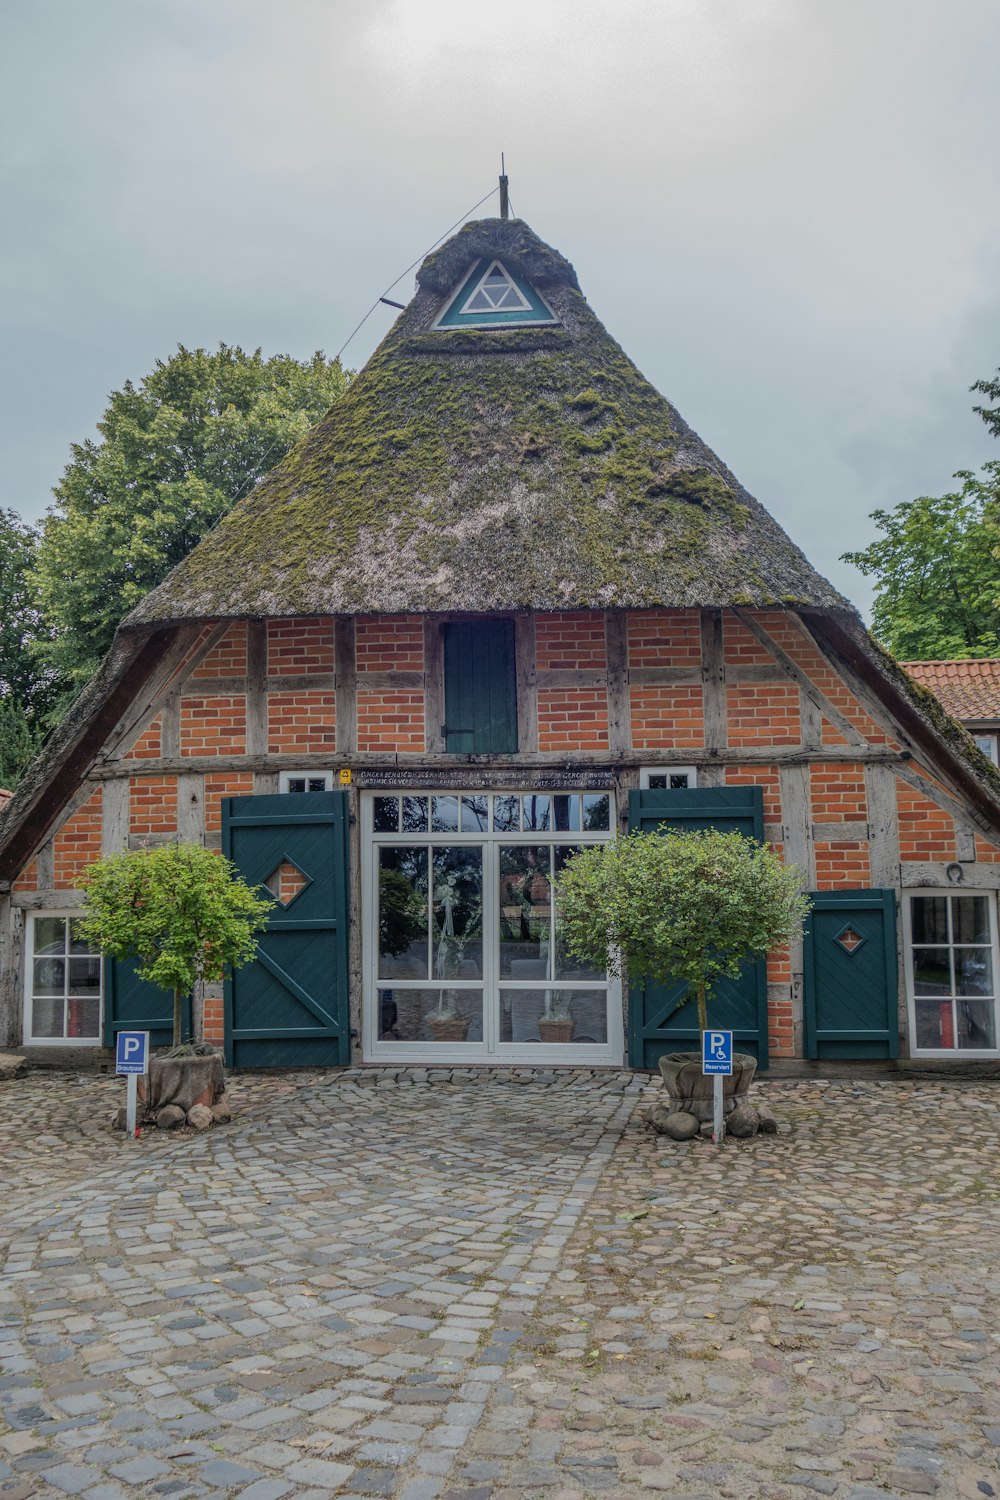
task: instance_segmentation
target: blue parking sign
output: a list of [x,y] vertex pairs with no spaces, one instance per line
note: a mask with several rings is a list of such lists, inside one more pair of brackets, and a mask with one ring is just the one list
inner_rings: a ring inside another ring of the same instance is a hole
[[702,1034],[703,1046],[702,1069],[703,1074],[731,1075],[733,1071],[733,1030],[705,1030]]
[[148,1071],[149,1031],[119,1031],[116,1036],[116,1075],[143,1075]]

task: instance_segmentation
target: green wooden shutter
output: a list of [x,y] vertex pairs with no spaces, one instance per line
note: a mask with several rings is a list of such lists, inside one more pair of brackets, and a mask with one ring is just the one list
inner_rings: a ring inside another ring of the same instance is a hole
[[879,888],[809,892],[814,906],[805,925],[803,995],[805,1057],[830,1059],[895,1058],[899,1056],[896,890]]
[[[692,831],[709,828],[738,832],[761,841],[763,837],[763,790],[752,785],[714,788],[631,791],[629,803],[629,829],[648,831],[664,828]],[[700,1050],[700,1037],[694,1000],[677,1005],[684,994],[684,983],[634,986],[629,1001],[629,1057],[634,1068],[656,1068],[658,1057],[674,1050]],[[720,979],[709,1012],[710,1023],[734,1031],[734,1046],[756,1056],[761,1071],[768,1066],[768,1036],[766,958],[746,964],[737,979]]]
[[235,1068],[348,1066],[350,1059],[348,944],[348,895],[347,792],[277,794],[223,799],[223,850],[251,886],[262,885],[284,862],[294,866],[306,880],[297,895],[271,913],[254,961],[226,981],[224,1014],[227,1063]]
[[514,624],[509,619],[448,624],[443,627],[445,700],[445,748],[448,753],[475,754],[516,752],[518,747],[514,637]]

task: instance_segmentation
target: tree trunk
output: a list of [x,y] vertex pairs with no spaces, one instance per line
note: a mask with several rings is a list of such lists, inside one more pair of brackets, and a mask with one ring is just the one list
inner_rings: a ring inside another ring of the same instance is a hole
[[179,1047],[183,1041],[182,1032],[182,995],[180,989],[175,988],[173,992],[173,1047]]
[[708,1029],[707,1014],[706,991],[706,985],[703,983],[697,986],[695,994],[699,1026],[699,1030],[703,1032]]

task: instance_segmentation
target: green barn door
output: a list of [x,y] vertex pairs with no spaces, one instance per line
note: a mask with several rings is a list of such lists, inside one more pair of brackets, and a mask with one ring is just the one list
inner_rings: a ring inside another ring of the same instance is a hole
[[897,975],[896,894],[891,888],[810,892],[813,908],[806,923],[804,949],[804,1056],[815,1059],[866,1059],[899,1057]]
[[227,1064],[239,1068],[347,1066],[351,1058],[348,1004],[348,912],[347,793],[338,791],[224,798],[223,803],[223,850],[250,885],[266,885],[279,901],[262,936],[255,960],[227,981],[225,989],[225,1039]]
[[[716,827],[725,832],[736,831],[760,841],[763,837],[763,790],[758,786],[742,786],[677,790],[643,790],[630,792],[629,828],[647,831],[663,827],[687,831]],[[673,985],[642,985],[632,989],[629,1007],[629,1055],[631,1066],[644,1069],[656,1068],[658,1057],[667,1052],[700,1050],[700,1037],[694,1000],[678,1005],[685,986],[680,983]],[[746,964],[737,980],[720,979],[709,1009],[710,1024],[734,1030],[734,1047],[756,1056],[760,1070],[768,1066],[766,959]]]
[[[123,1030],[149,1030],[151,1047],[170,1047],[173,1042],[173,994],[141,978],[136,973],[135,959],[120,960],[108,958],[104,964],[105,995],[104,1044],[114,1048],[116,1032]],[[193,1033],[190,996],[182,1001],[182,1039],[187,1042]]]

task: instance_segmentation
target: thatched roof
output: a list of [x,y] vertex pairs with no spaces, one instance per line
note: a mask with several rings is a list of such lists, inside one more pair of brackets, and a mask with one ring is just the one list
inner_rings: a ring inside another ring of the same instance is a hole
[[[302,441],[131,614],[128,625],[204,617],[625,606],[774,605],[844,606],[845,602],[625,355],[590,310],[569,263],[520,221],[483,220],[468,225],[422,264],[413,300],[347,391]],[[498,257],[539,291],[560,321],[553,327],[434,330],[442,305],[478,259]]]

